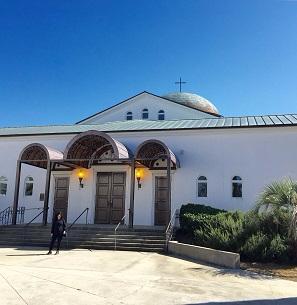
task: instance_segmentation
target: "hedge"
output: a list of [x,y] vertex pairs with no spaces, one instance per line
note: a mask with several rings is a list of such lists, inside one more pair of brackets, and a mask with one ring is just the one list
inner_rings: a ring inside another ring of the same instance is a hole
[[253,212],[242,213],[238,211],[230,212],[198,204],[188,204],[182,206],[180,210],[180,223],[181,227],[177,235],[178,237],[187,236],[188,242],[198,245],[226,251],[239,252],[244,260],[253,261],[261,261],[266,262],[273,261],[282,262],[290,260],[296,260],[294,247],[290,244],[287,237],[288,227],[288,216],[286,213],[277,216],[270,214],[260,214]]

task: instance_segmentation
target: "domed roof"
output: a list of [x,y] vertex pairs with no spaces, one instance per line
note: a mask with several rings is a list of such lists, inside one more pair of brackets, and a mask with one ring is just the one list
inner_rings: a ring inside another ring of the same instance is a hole
[[177,92],[173,93],[170,93],[163,96],[161,96],[167,99],[178,103],[184,105],[212,114],[219,115],[218,109],[209,101],[206,99],[196,94],[183,92]]

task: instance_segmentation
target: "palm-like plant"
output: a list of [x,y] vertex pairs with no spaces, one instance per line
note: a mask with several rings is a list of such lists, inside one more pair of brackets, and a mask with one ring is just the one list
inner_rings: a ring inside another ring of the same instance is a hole
[[288,234],[290,239],[297,243],[297,182],[289,178],[280,181],[274,182],[269,185],[265,187],[264,191],[259,195],[255,209],[258,212],[268,212],[274,214],[277,221],[277,216],[284,212],[289,214],[290,219],[290,223],[289,230]]

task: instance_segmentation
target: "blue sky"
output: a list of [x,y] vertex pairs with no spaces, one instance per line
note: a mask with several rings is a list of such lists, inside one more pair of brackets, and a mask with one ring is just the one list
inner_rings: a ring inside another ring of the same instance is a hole
[[224,116],[233,115],[297,113],[297,1],[266,0],[194,0],[174,0],[76,1],[31,1],[0,0],[0,97],[1,113],[0,126],[13,126],[59,124],[70,124],[145,90],[159,95],[179,90],[174,83],[180,76],[187,81],[183,91],[198,93],[212,101]]

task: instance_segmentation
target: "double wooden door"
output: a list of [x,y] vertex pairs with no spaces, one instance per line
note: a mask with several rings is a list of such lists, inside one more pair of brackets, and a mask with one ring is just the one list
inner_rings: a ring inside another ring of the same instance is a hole
[[156,176],[155,179],[155,225],[167,225],[169,222],[170,210],[168,196],[168,188],[167,177],[163,176]]
[[53,218],[57,212],[62,212],[65,221],[67,221],[68,202],[69,188],[69,177],[56,177],[55,180],[55,190],[53,212]]
[[116,224],[121,220],[124,215],[125,207],[125,186],[126,174],[123,172],[103,172],[101,173],[97,173],[96,194],[95,219],[95,223],[102,224]]

